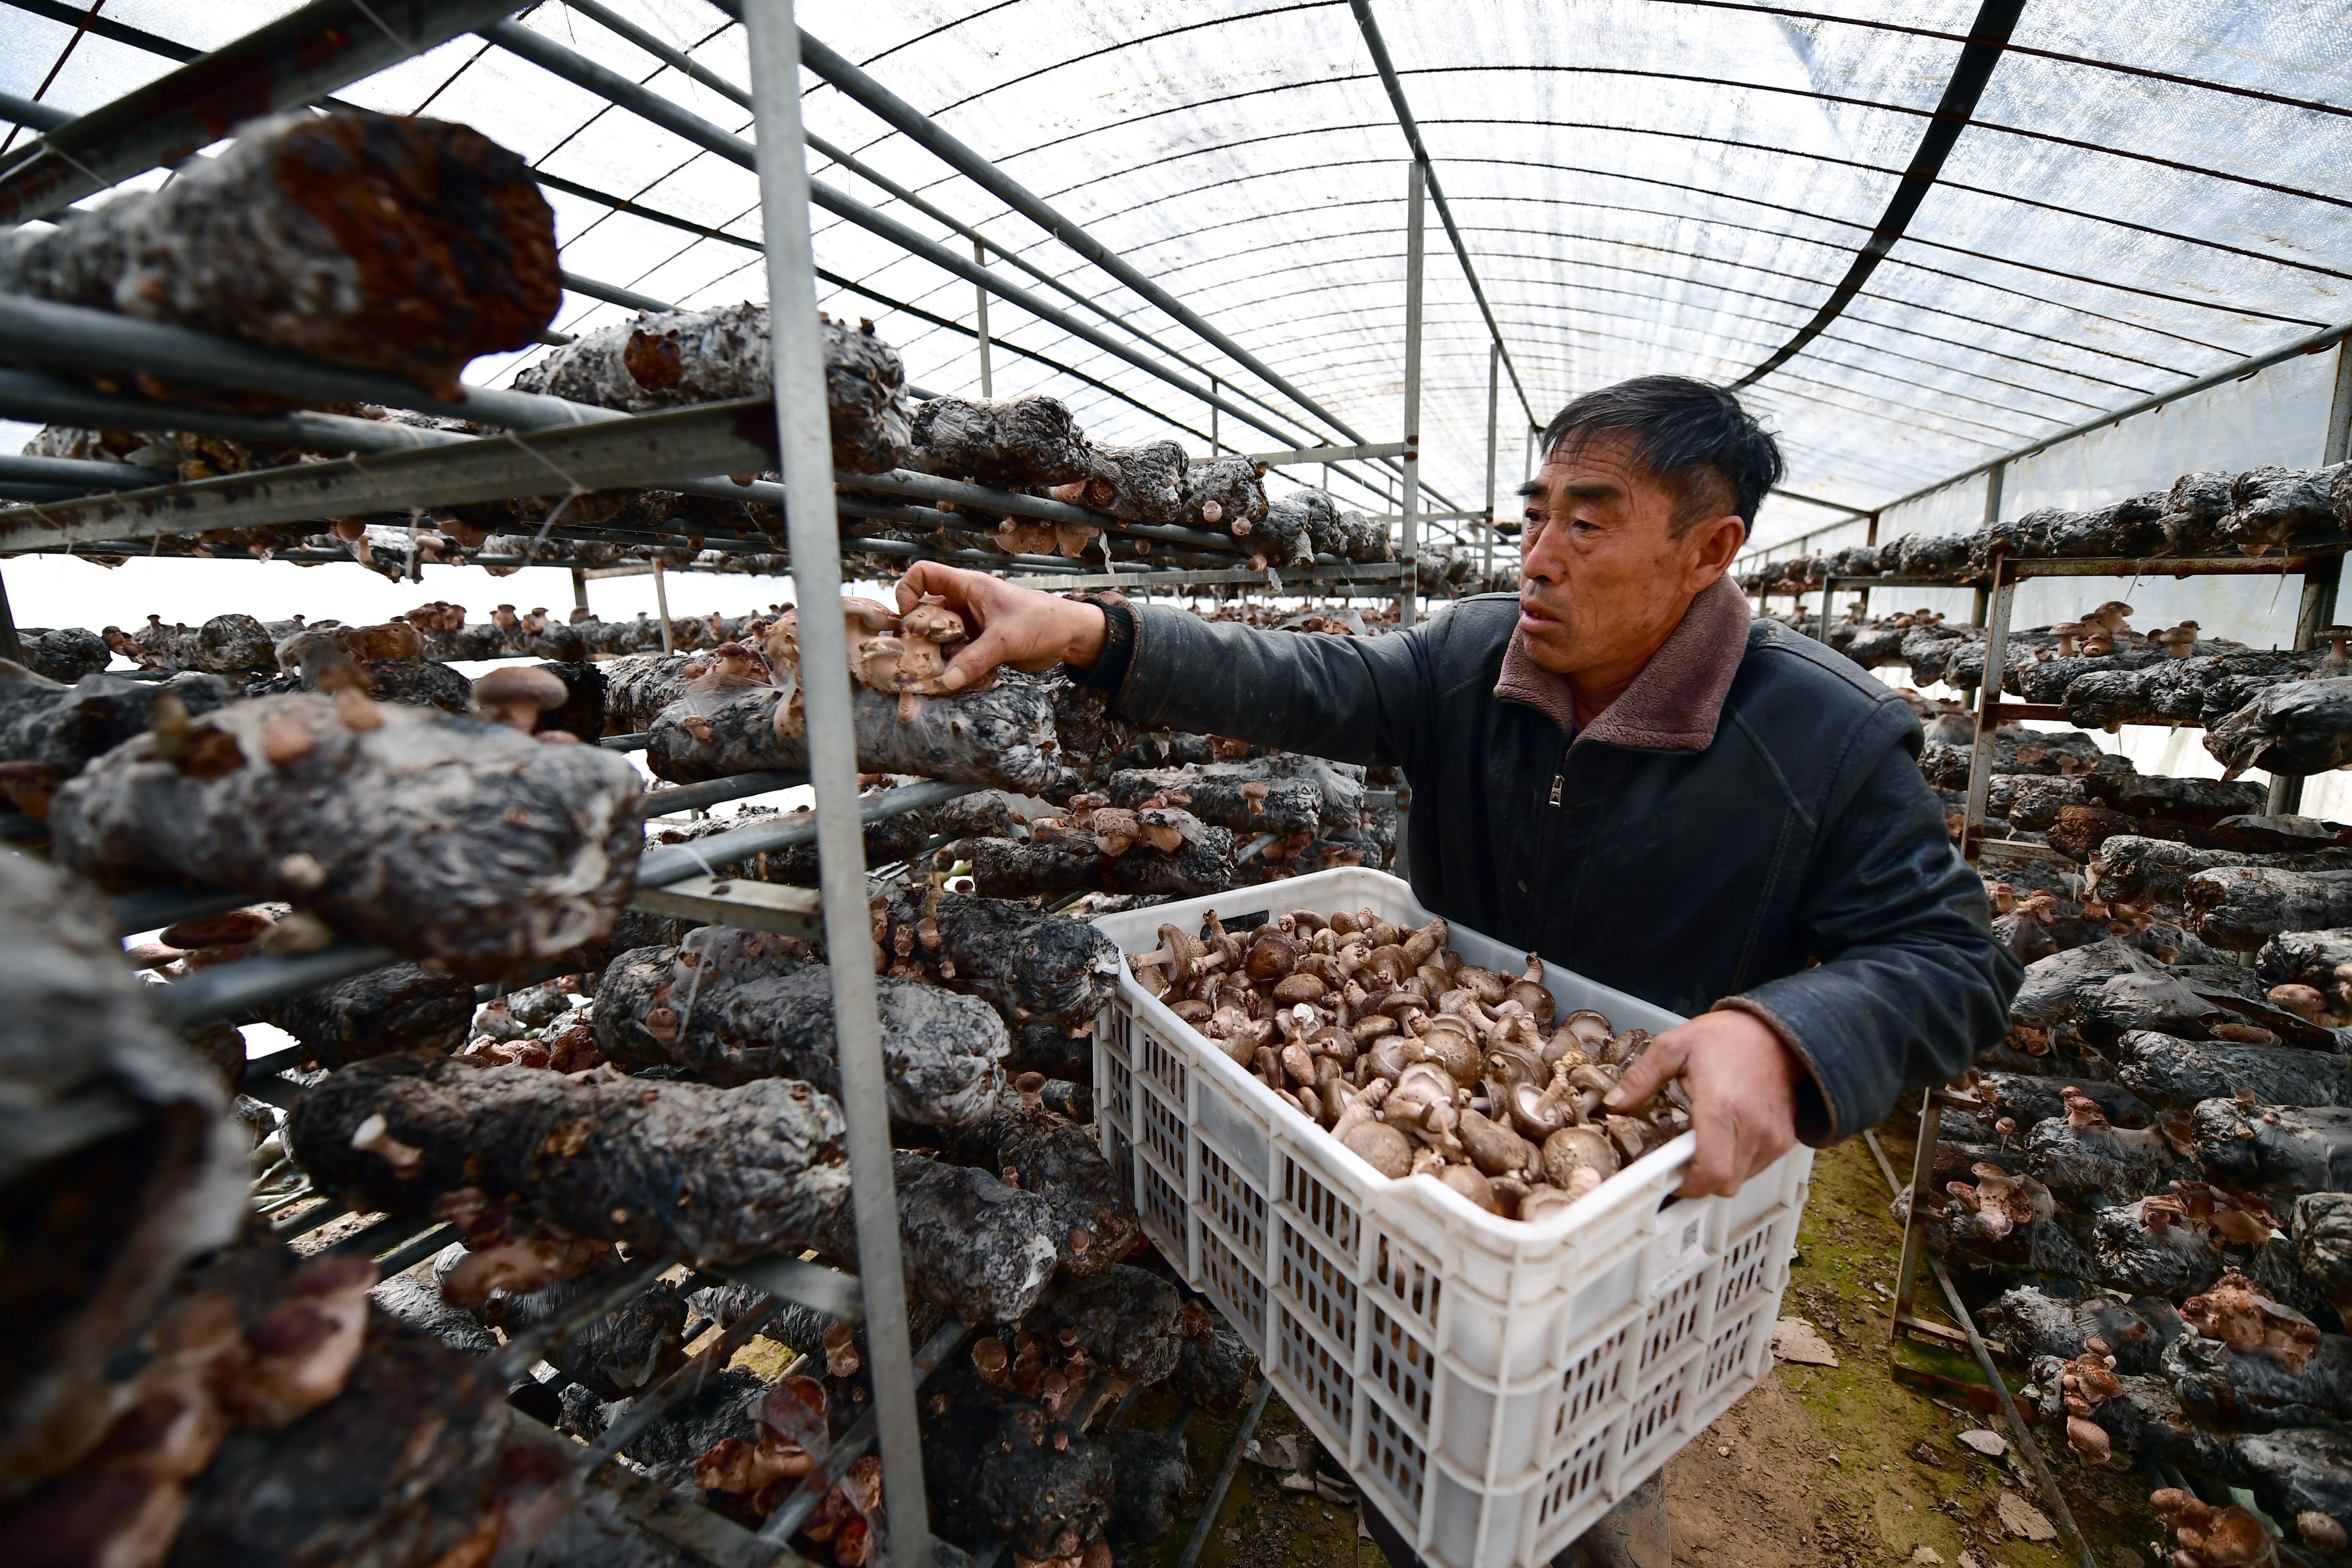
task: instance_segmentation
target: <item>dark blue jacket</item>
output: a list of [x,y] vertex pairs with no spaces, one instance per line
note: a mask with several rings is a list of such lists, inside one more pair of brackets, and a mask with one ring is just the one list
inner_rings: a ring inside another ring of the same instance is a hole
[[1261,631],[1148,605],[1135,607],[1133,644],[1116,704],[1125,718],[1343,760],[1401,765],[1412,790],[1406,844],[1415,897],[1433,912],[1681,1014],[1738,1006],[1765,1019],[1811,1068],[1814,1083],[1800,1094],[1799,1136],[1821,1145],[1879,1123],[1904,1089],[1951,1079],[2001,1035],[2021,969],[1991,935],[1985,891],[1948,839],[1942,806],[1916,767],[1922,730],[1906,702],[1838,654],[1771,621],[1750,621],[1745,601],[1727,581],[1703,594],[1633,686],[1580,735],[1561,679],[1538,668],[1517,647],[1516,598],[1496,595],[1464,600],[1412,631],[1368,638]]

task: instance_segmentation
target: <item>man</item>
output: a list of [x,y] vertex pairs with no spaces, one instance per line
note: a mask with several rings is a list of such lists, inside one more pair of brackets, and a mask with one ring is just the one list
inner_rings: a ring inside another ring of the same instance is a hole
[[[1361,638],[1255,631],[1158,607],[1059,600],[982,575],[919,563],[898,590],[944,594],[980,630],[947,675],[956,685],[1000,664],[1076,667],[1131,721],[1216,733],[1340,760],[1401,763],[1414,793],[1407,837],[1415,897],[1433,912],[1691,1017],[1656,1040],[1617,1092],[1634,1100],[1679,1076],[1690,1099],[1696,1149],[1682,1194],[1729,1194],[1801,1139],[1820,1146],[1876,1124],[1904,1089],[1951,1079],[2001,1032],[2021,971],[1992,937],[1983,888],[1948,844],[1941,805],[1915,765],[1922,731],[1906,704],[1843,658],[1772,621],[1754,621],[1727,571],[1783,464],[1776,444],[1728,392],[1682,377],[1644,377],[1576,398],[1546,428],[1540,476],[1527,487],[1520,595],[1477,596],[1404,635]],[[1653,1483],[1598,1525],[1580,1549],[1604,1564],[1666,1568],[1663,1488]],[[1412,1555],[1390,1531],[1381,1545],[1400,1563]]]

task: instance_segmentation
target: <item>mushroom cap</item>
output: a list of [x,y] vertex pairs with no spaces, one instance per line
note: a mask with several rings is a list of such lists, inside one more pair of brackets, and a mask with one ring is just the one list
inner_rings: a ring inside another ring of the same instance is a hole
[[473,680],[472,689],[475,700],[488,707],[529,702],[543,710],[563,705],[570,698],[569,689],[560,676],[541,667],[512,666],[494,669]]
[[2078,637],[2088,629],[2084,622],[2077,621],[2068,621],[2053,625],[2050,629],[2053,635],[2063,637]]

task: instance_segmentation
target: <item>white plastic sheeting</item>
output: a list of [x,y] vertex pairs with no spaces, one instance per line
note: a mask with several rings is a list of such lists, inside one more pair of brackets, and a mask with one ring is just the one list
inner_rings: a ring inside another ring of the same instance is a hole
[[[2344,319],[2352,263],[2351,65],[2340,46],[2349,5],[2154,0],[2131,7],[2031,0],[1969,126],[1902,238],[1837,321],[1751,393],[1790,447],[1794,491],[1865,508]],[[1770,7],[1715,0],[1581,0],[1553,5],[1388,0],[1374,10],[1528,400],[1505,383],[1505,438],[1579,392],[1650,371],[1737,380],[1811,320],[1882,216],[1946,86],[1978,6],[1955,0]],[[873,0],[803,8],[803,24],[1116,249],[1371,440],[1401,434],[1405,142],[1353,15],[1341,1],[1159,0],[1150,7],[1045,0]],[[349,89],[352,101],[467,121],[557,176],[744,240],[758,235],[751,174],[470,38]],[[1331,431],[834,90],[809,81],[808,125],[1272,405],[1303,435]],[[833,218],[817,237],[833,310],[873,317],[927,387],[975,390],[972,339],[876,297],[970,327],[972,287]],[[1488,331],[1432,213],[1423,437],[1431,487],[1459,505],[1482,497]],[[578,195],[553,195],[572,270],[685,303],[720,303],[760,292],[754,253]],[[1208,428],[1200,404],[1003,304],[991,327],[1076,375],[1000,352],[996,392],[1053,390],[1109,439]],[[85,110],[159,72],[167,63],[107,38],[86,37],[44,89],[69,27],[0,9],[0,88]],[[739,132],[749,114],[561,4],[544,4],[525,23]],[[203,47],[291,9],[286,0],[114,0],[104,17]],[[744,80],[741,32],[703,0],[613,0],[617,9],[735,82]],[[814,157],[813,171],[934,236],[941,227]],[[566,331],[614,319],[614,308],[572,299]],[[1228,443],[1272,444],[1225,421]]]

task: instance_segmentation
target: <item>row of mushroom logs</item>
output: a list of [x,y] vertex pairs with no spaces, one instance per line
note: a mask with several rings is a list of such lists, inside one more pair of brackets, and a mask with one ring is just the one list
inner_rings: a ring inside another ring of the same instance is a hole
[[1688,1127],[1688,1105],[1676,1083],[1641,1104],[1605,1108],[1603,1100],[1652,1038],[1644,1029],[1614,1030],[1607,1016],[1587,1008],[1560,1016],[1536,954],[1517,978],[1466,963],[1448,946],[1445,921],[1402,929],[1365,910],[1289,910],[1247,931],[1229,931],[1212,911],[1205,939],[1172,923],[1160,926],[1158,950],[1128,960],[1139,984],[1293,1108],[1318,1124],[1385,1177],[1430,1174],[1478,1206],[1507,1218],[1533,1222],[1566,1205]]

